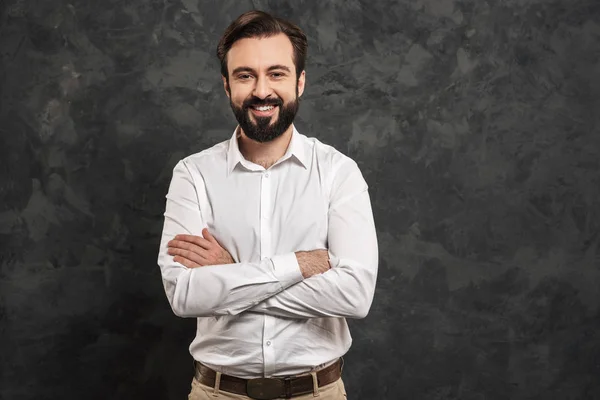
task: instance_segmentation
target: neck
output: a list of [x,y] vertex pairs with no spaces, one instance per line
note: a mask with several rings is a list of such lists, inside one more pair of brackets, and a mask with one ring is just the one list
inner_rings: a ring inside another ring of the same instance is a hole
[[292,137],[293,129],[293,125],[289,125],[291,126],[281,135],[271,141],[263,143],[257,142],[247,137],[241,128],[239,128],[238,143],[240,151],[246,160],[262,166],[266,169],[268,168],[278,161],[286,152]]

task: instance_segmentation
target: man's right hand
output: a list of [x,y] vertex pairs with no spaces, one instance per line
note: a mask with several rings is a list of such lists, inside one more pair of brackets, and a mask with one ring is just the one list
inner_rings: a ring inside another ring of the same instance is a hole
[[316,249],[318,250],[306,251],[301,251],[295,252],[302,274],[305,279],[315,275],[323,273],[330,269],[328,250],[324,249]]

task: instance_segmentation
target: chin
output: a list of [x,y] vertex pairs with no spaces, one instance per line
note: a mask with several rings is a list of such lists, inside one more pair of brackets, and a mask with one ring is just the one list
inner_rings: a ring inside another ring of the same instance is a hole
[[[267,118],[270,118],[270,121],[268,126],[273,126],[278,120],[278,115],[275,115]],[[255,126],[259,125],[258,124],[258,122],[255,116],[249,110],[249,113],[250,119]]]

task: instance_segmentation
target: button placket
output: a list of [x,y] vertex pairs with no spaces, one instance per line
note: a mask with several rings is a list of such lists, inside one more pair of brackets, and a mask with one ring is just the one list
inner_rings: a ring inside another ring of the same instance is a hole
[[269,214],[271,211],[271,181],[269,172],[262,173],[261,187],[260,214],[261,236],[260,240],[261,246],[261,259],[267,258],[272,256],[271,251],[271,231],[268,219]]
[[265,376],[270,376],[274,371],[275,364],[277,359],[275,349],[275,344],[272,338],[273,332],[275,331],[274,326],[275,321],[273,317],[265,314],[263,334],[264,339],[263,343],[264,365],[264,370]]
[[[271,228],[269,218],[271,211],[271,172],[264,172],[261,179],[260,220],[261,232],[260,236],[261,258],[268,258],[273,256],[271,248]],[[263,322],[263,346],[264,364],[263,366],[265,375],[269,376],[272,372],[275,365],[276,358],[273,344],[271,340],[274,330],[274,322],[272,317],[265,314]]]

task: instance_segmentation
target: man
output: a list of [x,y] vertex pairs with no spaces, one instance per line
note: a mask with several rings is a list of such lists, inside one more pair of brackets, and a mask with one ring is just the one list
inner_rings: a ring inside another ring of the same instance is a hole
[[364,318],[371,306],[377,274],[378,248],[367,185],[356,163],[333,148],[299,133],[292,124],[305,86],[306,37],[297,26],[263,12],[252,11],[242,15],[228,27],[218,46],[223,84],[238,125],[231,139],[179,161],[175,167],[167,196],[164,226],[158,259],[166,294],[174,313],[179,316],[197,318],[197,334],[189,348],[196,367],[189,399],[236,399],[308,398],[341,399],[346,397],[341,375],[342,357],[350,348],[351,340],[346,318]]

